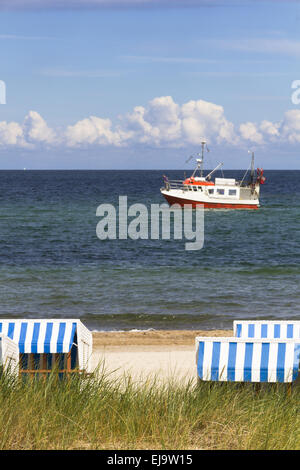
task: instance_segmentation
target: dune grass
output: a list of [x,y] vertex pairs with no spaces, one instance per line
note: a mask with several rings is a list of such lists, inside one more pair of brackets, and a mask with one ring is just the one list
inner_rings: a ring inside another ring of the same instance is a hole
[[46,380],[31,380],[23,381],[4,375],[0,377],[0,450],[81,449],[151,449],[266,450],[291,450],[300,448],[300,391],[295,387],[289,397],[284,386],[264,386],[258,393],[252,385],[223,384],[193,383],[180,384],[174,381],[163,384],[154,380],[137,385],[130,378],[112,379],[104,373],[86,378],[75,376],[68,380],[58,380],[55,372]]

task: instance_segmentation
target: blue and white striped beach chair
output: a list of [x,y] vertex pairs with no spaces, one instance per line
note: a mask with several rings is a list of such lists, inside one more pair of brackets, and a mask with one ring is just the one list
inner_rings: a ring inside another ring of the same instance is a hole
[[[62,363],[66,361],[68,370],[79,368],[82,371],[91,372],[92,342],[92,333],[77,319],[0,319],[0,332],[12,340],[18,345],[19,353],[23,356],[25,365],[22,365],[21,371],[33,369],[33,364],[30,368],[29,363],[33,355],[38,366],[34,366],[34,370],[43,369],[41,370],[50,369],[54,365],[56,357],[60,356]],[[66,366],[62,366],[63,371]]]
[[234,336],[241,338],[264,338],[268,339],[275,338],[289,338],[300,339],[300,321],[234,321],[233,326]]
[[283,340],[279,339],[273,339],[269,340],[260,338],[256,339],[227,337],[196,337],[196,358],[198,378],[205,381],[261,382],[274,382],[291,383],[297,379],[299,366],[300,352],[300,340],[288,339]]

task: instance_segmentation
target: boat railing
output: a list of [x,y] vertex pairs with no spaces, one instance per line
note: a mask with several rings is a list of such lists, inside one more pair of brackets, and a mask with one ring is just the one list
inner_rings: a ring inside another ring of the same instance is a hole
[[184,185],[182,180],[165,180],[164,185],[164,189],[168,190],[173,189],[180,189],[185,190],[187,189],[186,185]]
[[[174,189],[178,189],[182,190],[187,191],[190,189],[190,185],[186,184],[184,184],[182,180],[165,180],[164,183],[164,185],[162,189],[169,190]],[[248,188],[246,187],[251,187],[251,184],[248,182],[243,182],[235,180],[235,186],[239,187],[243,187]],[[194,186],[193,184],[192,187]]]

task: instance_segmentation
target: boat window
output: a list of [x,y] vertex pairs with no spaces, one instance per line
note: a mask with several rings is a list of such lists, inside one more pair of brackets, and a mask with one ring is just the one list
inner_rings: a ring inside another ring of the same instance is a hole
[[217,193],[221,195],[224,195],[225,194],[225,190],[223,189],[217,189]]
[[228,194],[231,196],[235,196],[237,192],[236,189],[229,189]]
[[196,187],[195,185],[193,188],[194,191],[197,191],[198,189],[197,185]]
[[208,193],[210,194],[214,194],[214,189],[208,189]]
[[192,191],[193,189],[193,187],[191,186],[189,186],[189,190]]

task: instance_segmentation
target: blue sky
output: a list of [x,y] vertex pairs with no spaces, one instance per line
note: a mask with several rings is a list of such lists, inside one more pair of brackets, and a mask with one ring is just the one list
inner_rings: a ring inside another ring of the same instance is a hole
[[298,1],[176,1],[125,0],[121,2],[89,1],[5,0],[0,5],[0,40],[1,56],[0,79],[6,84],[6,104],[0,104],[0,168],[130,168],[186,168],[185,161],[189,155],[198,151],[201,140],[207,138],[215,162],[224,161],[224,168],[246,168],[249,161],[248,150],[255,150],[258,165],[268,168],[300,168],[300,105],[292,102],[292,82],[300,78],[300,6]]

